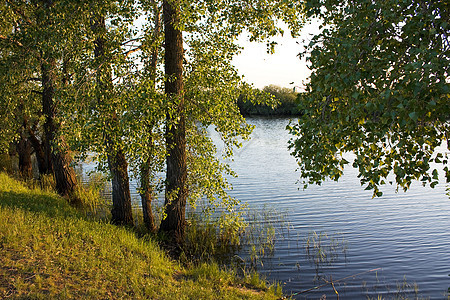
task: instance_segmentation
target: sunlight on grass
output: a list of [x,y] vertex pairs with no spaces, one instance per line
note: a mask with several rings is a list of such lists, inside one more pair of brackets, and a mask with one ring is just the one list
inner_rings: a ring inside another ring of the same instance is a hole
[[213,264],[205,264],[187,269],[167,257],[151,237],[137,239],[136,233],[129,229],[108,224],[103,221],[95,221],[68,205],[66,201],[53,193],[29,188],[0,172],[0,249],[2,253],[0,257],[0,297],[47,299],[51,298],[86,299],[107,298],[146,299],[150,298],[169,299],[275,299],[276,288],[269,289],[259,280],[250,280],[239,278],[231,271],[224,270]]

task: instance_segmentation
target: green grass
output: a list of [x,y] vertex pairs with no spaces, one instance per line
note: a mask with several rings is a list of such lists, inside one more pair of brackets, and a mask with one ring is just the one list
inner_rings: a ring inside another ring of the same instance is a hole
[[28,188],[23,184],[0,172],[0,298],[23,299],[220,299],[275,299],[281,296],[278,287],[268,287],[254,274],[239,278],[234,272],[221,269],[215,264],[203,264],[189,268],[182,267],[179,263],[168,258],[151,237],[137,238],[135,233],[130,229],[114,226],[105,222],[92,220],[83,213],[69,206],[64,199],[51,192]]

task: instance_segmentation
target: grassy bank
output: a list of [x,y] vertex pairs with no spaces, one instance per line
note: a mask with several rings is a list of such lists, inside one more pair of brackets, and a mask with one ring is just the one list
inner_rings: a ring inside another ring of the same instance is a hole
[[137,238],[134,231],[87,218],[83,213],[69,206],[66,201],[53,193],[30,188],[0,172],[0,298],[18,298],[47,299],[51,298],[74,299],[117,299],[121,298],[132,299],[275,299],[281,297],[276,295],[274,287],[269,288],[255,275],[248,275],[243,278],[237,277],[234,272],[221,270],[214,264],[203,264],[190,268],[185,268],[175,261],[169,259],[152,238]]

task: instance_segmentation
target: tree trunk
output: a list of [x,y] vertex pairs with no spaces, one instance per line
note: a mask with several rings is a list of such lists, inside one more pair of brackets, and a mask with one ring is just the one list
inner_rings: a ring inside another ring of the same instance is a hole
[[171,1],[165,0],[163,3],[163,18],[165,26],[165,72],[166,76],[165,87],[165,92],[169,100],[169,106],[173,105],[177,114],[167,113],[166,136],[167,158],[165,206],[165,212],[166,216],[161,223],[160,230],[167,233],[177,244],[182,244],[184,239],[186,200],[187,196],[186,181],[187,177],[185,123],[185,113],[183,89],[183,45],[182,32],[176,28],[177,24],[180,20],[179,11],[176,1]]
[[56,189],[59,194],[63,196],[67,196],[69,200],[69,203],[75,206],[80,206],[82,203],[81,199],[77,197],[75,193],[77,189],[77,182],[76,175],[74,169],[70,166],[72,159],[68,152],[64,148],[67,147],[63,140],[61,143],[63,148],[52,151],[52,159],[53,171],[55,179]]
[[[133,225],[133,221],[130,192],[129,187],[129,179],[127,170],[128,166],[125,156],[122,151],[117,151],[111,150],[108,156],[108,163],[112,178],[112,196],[113,200],[112,217],[111,223],[118,225]],[[108,149],[112,149],[110,146]]]
[[[33,175],[32,168],[32,162],[31,158],[32,152],[31,143],[27,136],[26,131],[28,124],[27,117],[24,112],[23,117],[23,122],[19,132],[20,136],[20,140],[16,143],[16,150],[18,154],[19,162],[18,161],[19,167],[19,171],[22,178],[26,180],[31,179]],[[24,104],[22,101],[19,106],[19,110],[23,113],[25,110]]]
[[[57,80],[56,71],[56,60],[52,53],[53,49],[44,44],[40,50],[42,89],[42,111],[45,118],[44,128],[45,154],[48,161],[51,161],[53,168],[53,173],[55,178],[56,190],[60,195],[68,197],[69,202],[74,205],[81,205],[81,200],[76,196],[77,185],[76,176],[72,167],[70,166],[71,160],[68,150],[68,148],[60,134],[60,128],[61,124],[56,120],[57,110],[57,106],[54,102],[55,85]],[[49,0],[43,0],[42,3],[44,10],[44,14],[36,14],[37,25],[43,28],[47,28],[52,22],[52,9],[53,1]]]
[[151,162],[147,159],[146,161],[142,163],[141,168],[141,189],[140,193],[143,213],[143,217],[144,223],[150,232],[155,232],[156,227],[151,205],[153,198],[152,190],[150,186],[150,169],[149,167]]
[[76,174],[70,164],[72,160],[68,152],[67,146],[62,137],[58,137],[60,124],[55,121],[56,111],[56,106],[54,102],[54,85],[56,80],[55,71],[56,62],[54,58],[49,55],[44,55],[41,62],[42,88],[42,101],[43,113],[45,117],[44,132],[46,145],[47,157],[50,156],[53,168],[57,192],[61,195],[69,197],[69,202],[74,205],[81,205],[81,200],[74,195],[77,188]]
[[[140,193],[142,205],[144,223],[150,232],[156,232],[156,227],[151,205],[153,198],[153,191],[150,184],[150,172],[151,158],[149,154],[149,158],[143,159],[141,166],[141,181],[140,185],[141,189]],[[157,44],[161,31],[161,25],[160,10],[156,1],[151,2],[155,11],[154,28],[152,40],[151,60],[149,68],[150,78],[153,85],[153,88],[155,92],[156,78],[156,73],[159,49],[159,45]],[[154,126],[152,121],[147,128],[148,132],[152,132]],[[152,146],[154,141],[150,140],[148,144]]]
[[[113,200],[112,217],[111,223],[119,225],[133,225],[132,209],[131,204],[131,198],[129,186],[128,166],[125,155],[123,150],[105,128],[104,133],[108,159],[108,166],[112,176],[112,196]],[[100,93],[110,94],[113,88],[110,63],[106,61],[106,42],[104,36],[106,29],[105,21],[104,17],[97,17],[92,26],[93,31],[97,34],[94,51],[95,58],[100,60],[101,67],[98,71],[97,81],[98,87],[98,102],[100,109],[112,104],[103,101],[106,97],[102,97]],[[118,118],[116,114],[108,112],[106,117],[109,118],[108,122],[111,128],[118,126]]]
[[18,154],[19,160],[19,171],[23,179],[31,179],[32,177],[32,166],[31,155],[32,151],[30,142],[22,130],[20,137],[20,139],[16,146],[16,150]]
[[39,172],[40,175],[44,174],[48,174],[52,173],[52,170],[51,161],[47,160],[43,148],[43,146],[39,140],[36,136],[34,131],[30,128],[28,128],[29,141],[30,141],[33,148],[37,160]]

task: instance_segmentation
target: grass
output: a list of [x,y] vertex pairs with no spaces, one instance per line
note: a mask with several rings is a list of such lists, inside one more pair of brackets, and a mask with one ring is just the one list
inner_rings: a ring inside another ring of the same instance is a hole
[[275,286],[269,287],[255,274],[246,274],[240,278],[234,271],[221,269],[214,263],[205,263],[187,268],[166,256],[152,237],[148,236],[139,239],[133,230],[127,228],[114,226],[102,221],[95,220],[69,206],[66,201],[53,193],[35,188],[30,188],[0,172],[0,298],[23,299],[161,299],[275,299],[281,296],[279,288]]

